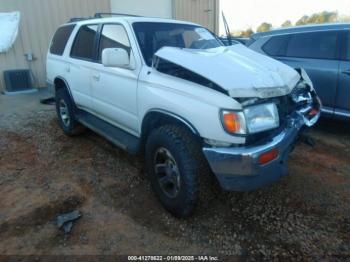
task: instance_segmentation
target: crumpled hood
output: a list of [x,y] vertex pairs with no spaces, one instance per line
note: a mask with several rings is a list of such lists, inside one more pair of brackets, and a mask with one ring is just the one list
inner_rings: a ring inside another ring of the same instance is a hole
[[162,47],[155,55],[170,62],[177,64],[208,79],[228,91],[229,95],[236,98],[243,97],[253,97],[266,98],[280,96],[289,94],[296,85],[300,79],[298,72],[290,67],[278,61],[253,51],[240,44],[229,47],[221,47],[203,50],[185,49],[170,47]]

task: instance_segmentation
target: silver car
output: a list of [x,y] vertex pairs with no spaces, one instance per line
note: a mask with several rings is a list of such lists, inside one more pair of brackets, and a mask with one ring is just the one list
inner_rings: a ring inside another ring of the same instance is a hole
[[248,47],[258,52],[268,55],[295,68],[304,68],[310,77],[319,96],[323,103],[323,113],[331,117],[350,119],[350,24],[324,24],[322,25],[315,25],[295,27],[279,29],[268,32],[255,34],[247,43]]

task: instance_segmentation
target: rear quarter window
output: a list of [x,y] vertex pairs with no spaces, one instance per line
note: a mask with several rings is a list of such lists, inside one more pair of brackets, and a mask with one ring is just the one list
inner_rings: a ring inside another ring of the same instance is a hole
[[61,27],[56,31],[56,32],[52,40],[50,47],[50,52],[51,54],[60,55],[60,56],[63,55],[65,48],[69,38],[70,38],[71,34],[75,27],[75,25],[69,25]]
[[285,56],[290,36],[288,35],[283,35],[279,36],[274,36],[272,37],[263,45],[262,50],[267,54],[271,56]]

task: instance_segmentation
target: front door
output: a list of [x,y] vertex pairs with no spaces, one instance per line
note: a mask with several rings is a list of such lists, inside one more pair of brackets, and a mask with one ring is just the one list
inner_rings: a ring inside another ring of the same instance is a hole
[[94,110],[97,115],[106,121],[111,123],[125,130],[137,135],[138,126],[137,109],[137,91],[138,69],[133,69],[104,67],[101,62],[102,52],[105,48],[124,48],[129,54],[131,61],[135,62],[133,58],[133,54],[128,35],[123,25],[119,24],[104,24],[102,28],[100,42],[98,50],[98,59],[99,63],[96,63],[92,72],[92,101]]

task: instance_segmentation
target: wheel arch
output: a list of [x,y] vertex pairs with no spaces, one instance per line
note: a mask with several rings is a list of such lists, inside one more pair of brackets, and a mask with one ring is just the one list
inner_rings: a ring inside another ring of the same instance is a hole
[[174,113],[165,110],[157,109],[152,109],[147,112],[144,117],[142,121],[141,130],[141,138],[143,142],[145,141],[153,129],[157,128],[164,125],[170,124],[174,124],[179,125],[185,128],[191,132],[195,137],[200,138],[200,134],[196,128],[186,119]]
[[72,101],[74,101],[73,98],[68,82],[62,77],[61,76],[57,76],[54,80],[54,89],[56,94],[57,90],[62,89],[66,89],[68,92]]

